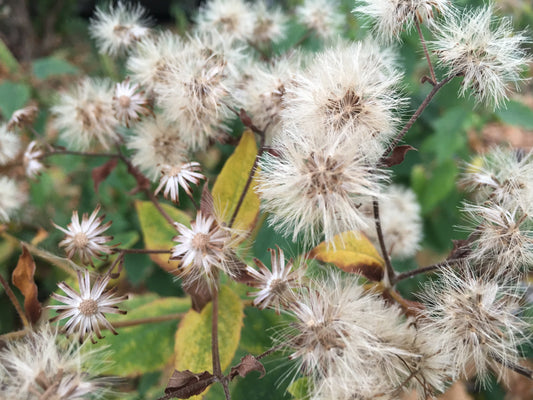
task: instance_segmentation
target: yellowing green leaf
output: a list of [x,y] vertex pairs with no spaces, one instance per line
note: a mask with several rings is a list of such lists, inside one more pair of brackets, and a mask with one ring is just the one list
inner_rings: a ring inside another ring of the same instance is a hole
[[[141,227],[146,248],[158,250],[170,250],[176,243],[171,240],[176,236],[177,232],[159,212],[151,201],[136,201],[135,204]],[[189,226],[191,218],[184,212],[169,205],[161,204],[162,207],[169,216],[177,222]],[[149,254],[153,261],[167,271],[174,271],[178,266],[178,261],[169,261],[169,254]]]
[[[176,359],[174,368],[180,371],[189,370],[194,373],[206,371],[212,372],[211,331],[212,303],[208,303],[199,314],[191,309],[182,320],[176,333],[175,352]],[[222,286],[219,293],[218,338],[221,367],[223,371],[230,365],[239,344],[244,315],[242,302],[238,296],[227,287]]]
[[370,241],[364,234],[355,232],[346,232],[336,235],[330,242],[323,242],[316,247],[310,252],[310,256],[320,261],[333,264],[345,271],[351,273],[358,273],[373,281],[379,281],[383,278],[384,268],[384,261],[376,249]]
[[[215,206],[222,214],[224,222],[229,223],[236,208],[257,155],[257,147],[254,135],[250,130],[246,130],[243,134],[239,144],[233,153],[226,162],[219,175],[216,181],[212,191]],[[255,191],[256,184],[254,179],[249,188],[234,222],[233,227],[239,230],[246,231],[251,231],[255,225],[259,212],[260,201],[258,196]]]
[[[133,377],[146,373],[160,370],[170,362],[173,356],[174,338],[178,320],[173,319],[166,321],[149,323],[135,326],[116,328],[119,334],[115,337],[110,331],[104,332],[106,337],[92,346],[99,347],[104,346],[113,351],[113,363],[106,367],[104,373],[126,377]],[[106,316],[112,323],[118,321],[122,322],[149,318],[153,318],[180,313],[186,313],[190,308],[190,300],[186,298],[169,297],[159,298],[151,293],[146,295],[138,296],[121,304],[119,308],[128,310],[127,315],[118,315],[110,314]]]

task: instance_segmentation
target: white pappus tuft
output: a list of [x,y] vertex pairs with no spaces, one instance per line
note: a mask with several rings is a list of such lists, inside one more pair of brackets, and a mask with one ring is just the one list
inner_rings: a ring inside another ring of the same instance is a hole
[[293,240],[300,236],[307,242],[314,243],[323,236],[327,242],[337,234],[347,231],[358,231],[367,225],[367,219],[360,207],[361,201],[367,196],[382,197],[381,183],[387,179],[384,172],[372,166],[358,153],[359,149],[334,142],[326,145],[318,144],[305,138],[299,141],[285,138],[274,140],[273,148],[276,155],[267,153],[262,156],[259,161],[260,170],[257,189],[261,199],[263,209],[270,214],[270,224],[283,233],[292,236]]
[[110,80],[84,78],[70,93],[62,93],[56,106],[52,107],[52,112],[55,116],[54,125],[61,131],[61,135],[74,149],[86,150],[95,142],[99,142],[106,150],[113,143],[119,141],[121,136],[115,131],[118,124],[113,107],[113,89]]
[[[380,218],[382,230],[386,248],[389,254],[393,257],[404,258],[413,256],[419,248],[422,237],[422,227],[421,210],[415,194],[411,189],[397,185],[391,185],[386,188],[382,194],[382,198],[379,203],[380,209]],[[369,223],[367,228],[363,228],[363,232],[376,243],[378,243],[377,235],[374,223]],[[373,219],[373,209],[372,202],[363,205],[370,218]]]
[[531,59],[523,46],[530,41],[523,32],[514,32],[511,19],[506,17],[498,19],[493,16],[493,5],[477,9],[471,9],[461,12],[451,12],[446,15],[443,22],[434,29],[435,39],[431,44],[442,66],[448,69],[449,76],[458,75],[464,76],[460,94],[464,95],[467,90],[472,90],[474,96],[478,102],[487,104],[498,108],[507,98],[509,85],[516,85],[523,80],[520,75],[527,67],[527,63]]
[[110,5],[107,11],[97,7],[95,15],[90,22],[90,32],[92,37],[96,40],[100,52],[113,56],[121,55],[129,50],[133,44],[147,36],[150,30],[147,25],[146,10],[139,4],[119,1],[116,6]]
[[0,124],[0,165],[4,165],[10,162],[16,157],[20,150],[21,146],[20,137],[16,134],[10,131],[6,124]]
[[191,191],[190,184],[198,184],[201,180],[206,178],[198,171],[201,171],[201,165],[197,162],[189,162],[184,164],[171,166],[172,165],[162,165],[160,183],[154,194],[157,195],[164,187],[163,194],[165,198],[170,198],[170,200],[176,203],[179,203],[179,190],[180,186],[189,196],[192,196]]
[[10,221],[11,217],[22,207],[25,202],[27,197],[25,193],[19,188],[14,180],[4,176],[0,176],[0,222],[6,223]]
[[449,8],[449,0],[357,0],[355,9],[352,11],[357,15],[369,18],[372,26],[372,32],[385,42],[389,42],[399,38],[400,34],[403,30],[410,30],[417,21],[419,23],[426,22],[432,25],[435,11],[446,15]]
[[102,366],[105,355],[101,350],[88,350],[75,341],[70,341],[61,337],[57,331],[47,325],[27,334],[23,339],[7,341],[6,345],[0,352],[0,387],[2,398],[9,399],[42,400],[47,399],[68,400],[99,399],[109,392],[115,379],[108,377],[99,377],[98,373]]
[[344,15],[340,13],[338,0],[305,0],[302,5],[298,6],[296,9],[296,16],[299,22],[322,39],[329,39],[339,34],[345,19]]
[[38,175],[40,175],[41,171],[44,167],[43,163],[40,160],[44,153],[43,151],[39,149],[38,144],[35,140],[29,143],[29,144],[24,153],[23,158],[23,164],[25,171],[26,175],[30,178],[34,178]]
[[210,33],[215,31],[231,40],[246,40],[251,37],[254,27],[254,14],[249,3],[242,0],[209,0],[201,9],[196,19],[197,29],[199,33]]

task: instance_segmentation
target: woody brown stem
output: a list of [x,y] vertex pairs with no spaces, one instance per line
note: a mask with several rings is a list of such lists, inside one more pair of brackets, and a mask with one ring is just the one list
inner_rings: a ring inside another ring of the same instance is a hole
[[14,293],[10,287],[7,281],[5,280],[1,274],[0,275],[0,283],[4,288],[5,291],[7,295],[17,312],[25,328],[27,328],[31,326],[19,303]]
[[432,63],[431,62],[430,57],[424,37],[417,17],[415,17],[415,25],[419,36],[421,40],[421,42],[428,64],[432,81],[431,82],[432,85],[435,86],[437,82],[437,80]]
[[386,265],[386,276],[384,279],[386,285],[391,285],[395,280],[396,274],[392,266],[390,258],[386,248],[381,225],[379,209],[379,204],[378,200],[374,196],[373,203],[373,210],[376,230],[379,242],[382,255]]
[[219,297],[218,290],[214,290],[212,298],[212,333],[211,342],[212,358],[213,374],[217,379],[223,386],[226,400],[230,400],[231,396],[229,392],[228,381],[226,377],[222,373],[220,361],[218,338],[218,311]]

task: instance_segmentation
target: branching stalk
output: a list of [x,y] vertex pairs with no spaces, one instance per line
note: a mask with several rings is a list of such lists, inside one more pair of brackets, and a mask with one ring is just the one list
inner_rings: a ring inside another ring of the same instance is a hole
[[385,261],[386,267],[386,276],[384,277],[384,281],[386,286],[391,285],[395,280],[396,274],[392,266],[390,258],[388,252],[386,248],[381,225],[379,209],[379,204],[378,200],[374,196],[373,203],[373,210],[375,222],[376,231],[377,233],[382,255]]
[[24,327],[27,328],[31,326],[19,303],[14,293],[8,283],[3,277],[0,273],[0,284],[3,286],[5,291],[7,295],[17,312],[22,322]]

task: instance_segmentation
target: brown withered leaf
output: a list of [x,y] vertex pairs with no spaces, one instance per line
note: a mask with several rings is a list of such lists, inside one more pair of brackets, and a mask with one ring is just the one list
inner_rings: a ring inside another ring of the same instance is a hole
[[182,286],[184,291],[190,296],[191,300],[191,306],[194,311],[200,313],[207,303],[209,303],[212,299],[212,295],[207,284],[205,280],[196,280],[191,283],[182,282]]
[[[185,399],[200,394],[208,388],[215,380],[214,376],[207,371],[196,374],[188,370],[181,371],[175,370],[169,381],[168,385],[165,389],[165,394],[172,395],[172,398],[176,398]],[[170,397],[164,396],[168,398]]]
[[32,324],[38,321],[41,314],[41,305],[38,300],[38,290],[34,280],[34,275],[36,267],[35,263],[31,255],[24,244],[22,247],[22,253],[19,259],[16,267],[12,274],[12,282],[21,292],[25,298],[24,303],[24,307],[27,318]]
[[93,169],[91,173],[93,179],[95,192],[98,193],[98,190],[101,183],[108,177],[110,173],[114,170],[118,163],[118,158],[112,158],[104,164],[100,166]]
[[261,373],[260,378],[264,377],[266,373],[265,369],[262,363],[257,360],[253,355],[248,354],[242,357],[239,364],[231,368],[231,372],[230,375],[232,378],[237,375],[244,377],[249,373],[253,371],[257,371]]
[[389,156],[383,159],[383,164],[388,167],[400,164],[403,162],[408,151],[417,149],[409,145],[399,145],[394,148]]

